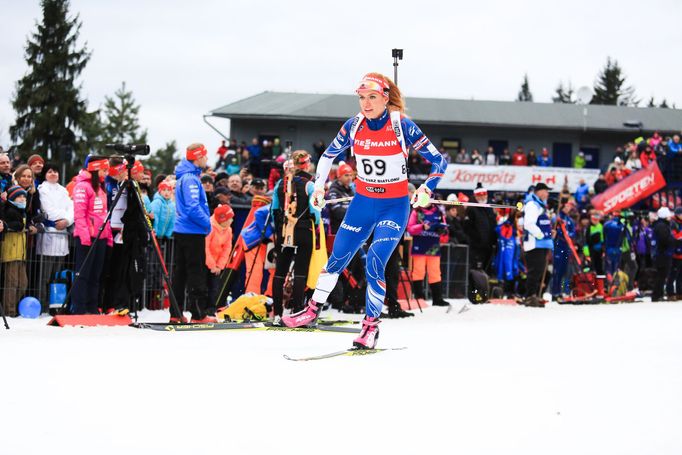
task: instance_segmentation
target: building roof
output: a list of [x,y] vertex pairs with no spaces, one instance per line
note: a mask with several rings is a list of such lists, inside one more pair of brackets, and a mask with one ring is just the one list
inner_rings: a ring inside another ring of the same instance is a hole
[[[643,131],[673,132],[682,129],[682,110],[659,108],[639,108],[615,106],[525,102],[488,101],[427,98],[408,98],[406,102],[409,116],[419,123],[434,124],[575,130],[596,130],[616,132],[637,132],[639,127],[623,125],[641,122]],[[213,110],[209,115],[227,118],[255,119],[260,118],[294,120],[329,120],[342,121],[354,115],[358,111],[357,96],[350,95],[271,92],[267,91]]]

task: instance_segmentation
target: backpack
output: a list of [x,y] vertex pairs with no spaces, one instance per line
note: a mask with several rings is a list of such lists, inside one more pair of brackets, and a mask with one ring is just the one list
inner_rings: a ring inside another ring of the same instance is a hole
[[262,320],[266,318],[268,313],[267,305],[268,299],[265,295],[247,295],[249,294],[241,296],[231,303],[227,309],[223,310],[218,313],[218,320],[234,321],[251,320]]
[[486,273],[479,269],[473,269],[469,271],[468,300],[474,304],[486,303],[489,298],[489,279]]

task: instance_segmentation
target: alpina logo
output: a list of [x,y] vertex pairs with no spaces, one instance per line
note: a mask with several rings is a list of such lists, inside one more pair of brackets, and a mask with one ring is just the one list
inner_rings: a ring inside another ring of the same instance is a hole
[[355,147],[361,147],[368,151],[371,148],[380,148],[393,147],[398,146],[398,140],[384,141],[358,140],[356,139],[354,142]]

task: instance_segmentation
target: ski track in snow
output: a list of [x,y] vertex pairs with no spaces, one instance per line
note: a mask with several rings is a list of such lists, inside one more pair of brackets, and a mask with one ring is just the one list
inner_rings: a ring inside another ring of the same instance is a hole
[[[123,327],[73,328],[47,327],[48,319],[10,319],[11,331],[0,330],[0,344],[3,392],[0,404],[0,454],[325,454],[366,453],[381,454],[680,454],[682,449],[679,427],[682,417],[682,303],[644,303],[594,306],[550,305],[545,309],[500,305],[471,306],[470,311],[456,314],[464,301],[453,301],[454,309],[447,315],[444,308],[428,308],[411,319],[382,321],[379,347],[409,347],[370,356],[334,358],[311,362],[289,362],[282,355],[305,356],[337,351],[351,346],[353,334],[231,331],[169,333]],[[167,312],[141,312],[140,321],[167,321]],[[345,320],[350,316],[327,312],[325,316]]]

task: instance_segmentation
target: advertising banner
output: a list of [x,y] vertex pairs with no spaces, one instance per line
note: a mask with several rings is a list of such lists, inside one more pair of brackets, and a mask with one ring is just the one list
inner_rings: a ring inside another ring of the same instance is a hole
[[591,202],[594,207],[607,213],[616,210],[620,210],[630,207],[639,201],[655,193],[667,185],[656,162],[649,166],[649,167],[636,172],[616,184],[611,186],[604,192],[592,198]]
[[576,169],[572,168],[513,166],[509,165],[501,166],[488,166],[449,164],[437,188],[457,190],[474,190],[479,181],[487,189],[493,191],[527,191],[529,186],[544,182],[556,192],[559,192],[566,181],[570,192],[574,192],[582,179],[591,187],[597,179],[599,174],[599,169]]

